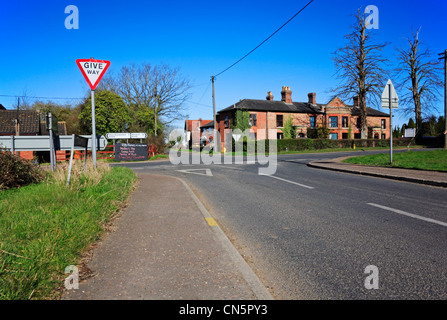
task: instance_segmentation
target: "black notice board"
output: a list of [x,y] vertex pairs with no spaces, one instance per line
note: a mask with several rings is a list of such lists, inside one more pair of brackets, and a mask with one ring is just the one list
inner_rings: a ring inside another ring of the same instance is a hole
[[120,161],[125,161],[144,160],[148,160],[148,148],[147,144],[138,144],[120,143],[115,144],[115,160]]

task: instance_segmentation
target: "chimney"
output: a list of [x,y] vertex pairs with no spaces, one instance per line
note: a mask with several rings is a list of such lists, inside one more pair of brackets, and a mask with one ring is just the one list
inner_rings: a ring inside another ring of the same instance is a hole
[[359,100],[358,96],[359,95],[353,97],[353,103],[354,107],[358,107],[359,105]]
[[270,101],[273,101],[273,96],[271,91],[269,91],[267,95],[266,99]]
[[291,92],[290,87],[283,86],[282,88],[281,95],[281,101],[285,102],[286,103],[292,103],[292,90]]
[[316,105],[316,93],[312,92],[313,93],[308,93],[308,103],[314,105]]

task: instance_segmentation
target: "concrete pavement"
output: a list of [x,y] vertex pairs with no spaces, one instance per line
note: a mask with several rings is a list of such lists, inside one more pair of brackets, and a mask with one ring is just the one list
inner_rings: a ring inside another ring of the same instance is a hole
[[80,281],[79,289],[66,290],[61,298],[65,300],[107,299],[166,300],[176,299],[181,300],[228,300],[268,300],[273,298],[222,231],[216,222],[184,181],[174,177],[144,173],[140,173],[138,186],[129,199],[129,206],[123,210],[116,222],[115,231],[105,236],[93,251],[92,257],[86,266],[93,275],[86,280]]
[[345,159],[350,157],[342,157],[333,159],[313,161],[307,165],[314,168],[324,169],[342,172],[378,177],[422,184],[441,187],[447,187],[447,172],[432,171],[418,170],[414,169],[392,168],[372,166],[351,164],[342,162]]

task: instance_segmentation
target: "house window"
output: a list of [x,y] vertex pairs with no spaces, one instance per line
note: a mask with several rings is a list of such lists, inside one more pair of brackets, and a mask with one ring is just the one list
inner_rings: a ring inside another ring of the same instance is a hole
[[283,133],[277,133],[277,139],[280,140],[284,139],[284,137]]
[[310,116],[310,126],[311,128],[315,128],[316,126],[316,117],[314,116]]
[[252,126],[257,126],[257,115],[255,114],[250,114],[249,119],[249,125]]
[[337,128],[338,126],[338,117],[336,116],[333,116],[329,117],[329,127],[332,128]]
[[382,129],[386,129],[386,120],[385,119],[381,119],[381,127]]
[[342,139],[348,139],[348,133],[342,133]]
[[336,133],[330,133],[329,135],[329,139],[334,140],[338,140],[338,134]]
[[277,127],[283,127],[283,115],[277,115],[276,118]]
[[225,122],[224,120],[225,128],[229,128],[229,116],[225,116]]
[[347,116],[343,116],[342,119],[342,127],[347,128],[348,126],[348,118]]
[[386,138],[386,134],[382,134],[381,137],[382,140],[385,140]]

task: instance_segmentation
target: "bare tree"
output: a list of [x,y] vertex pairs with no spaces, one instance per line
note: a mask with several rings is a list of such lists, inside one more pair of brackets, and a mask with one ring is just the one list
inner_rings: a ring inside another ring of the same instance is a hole
[[[122,67],[118,74],[110,74],[102,80],[99,89],[106,89],[118,94],[122,97],[126,104],[136,112],[138,111],[151,109],[157,122],[164,125],[183,118],[184,103],[188,98],[191,85],[188,79],[181,75],[179,68],[172,68],[168,65],[164,64],[153,66],[146,63],[139,64],[141,65],[132,64]],[[155,122],[149,125],[155,129]]]
[[406,38],[408,45],[404,48],[396,48],[398,52],[397,57],[399,61],[399,67],[395,69],[396,76],[399,80],[397,86],[404,93],[400,98],[400,103],[403,107],[402,112],[408,114],[415,113],[417,136],[422,134],[423,113],[427,114],[433,109],[434,103],[438,100],[443,83],[441,79],[441,73],[442,67],[440,63],[437,59],[432,58],[432,52],[427,48],[423,49],[419,40],[420,28],[415,33],[412,29],[412,38]]
[[367,119],[367,103],[378,105],[383,87],[387,79],[387,73],[383,66],[390,61],[380,54],[389,43],[379,44],[374,43],[371,33],[366,24],[366,16],[360,8],[355,15],[355,22],[352,27],[353,31],[345,37],[347,44],[333,53],[333,59],[336,70],[335,77],[341,81],[340,85],[331,90],[343,99],[350,98],[357,96],[359,105],[361,129],[361,138],[366,139],[368,134]]

